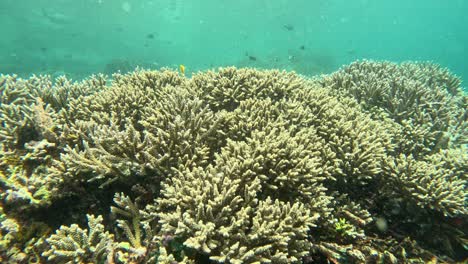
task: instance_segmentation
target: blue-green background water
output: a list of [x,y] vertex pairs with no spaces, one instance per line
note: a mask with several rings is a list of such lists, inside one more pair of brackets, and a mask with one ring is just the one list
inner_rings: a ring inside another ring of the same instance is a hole
[[228,65],[289,69],[308,75],[331,72],[356,59],[381,59],[394,61],[417,60],[429,60],[447,67],[464,80],[468,80],[468,15],[468,0],[321,0],[238,0],[234,1],[218,0],[189,1],[184,0],[0,0],[0,23],[2,30],[0,41],[0,73],[26,75],[33,73],[68,74],[76,79],[97,72],[111,73],[117,70],[129,70],[138,65],[151,68],[172,67],[184,64],[189,72]]

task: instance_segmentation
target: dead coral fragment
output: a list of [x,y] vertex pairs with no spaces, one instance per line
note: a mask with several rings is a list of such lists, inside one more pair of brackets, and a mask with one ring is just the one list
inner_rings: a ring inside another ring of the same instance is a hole
[[0,184],[6,189],[0,195],[5,204],[12,205],[18,208],[33,206],[42,206],[51,204],[52,193],[57,190],[60,179],[54,179],[49,175],[47,166],[40,166],[36,168],[30,173],[18,166],[13,166],[9,165],[6,170],[6,175],[0,171]]

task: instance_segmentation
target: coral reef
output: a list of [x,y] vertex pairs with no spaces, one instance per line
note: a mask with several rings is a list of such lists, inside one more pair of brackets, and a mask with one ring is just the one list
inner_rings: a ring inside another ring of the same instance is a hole
[[113,243],[113,236],[107,232],[104,231],[104,225],[102,225],[103,218],[100,216],[96,217],[92,215],[87,215],[89,228],[88,230],[81,229],[78,225],[74,224],[69,227],[67,226],[62,226],[55,233],[45,240],[50,245],[50,249],[41,254],[49,261],[60,263],[80,263],[87,262],[96,263],[103,262],[104,260],[109,254],[108,250],[112,248],[109,244]]
[[413,263],[462,261],[467,258],[468,237],[467,182],[468,161],[467,148],[467,96],[462,92],[460,80],[445,69],[433,64],[408,62],[401,64],[387,62],[357,61],[332,74],[309,79],[286,71],[227,68],[196,73],[189,79],[170,69],[154,71],[140,69],[124,74],[114,74],[110,80],[101,74],[77,83],[62,77],[34,76],[28,79],[0,75],[0,261],[16,263],[333,263]]
[[416,158],[450,147],[468,143],[467,110],[467,99],[462,90],[460,80],[446,69],[434,64],[426,63],[406,63],[398,64],[389,62],[359,61],[344,67],[338,71],[317,81],[323,86],[329,87],[345,96],[355,98],[363,107],[367,111],[382,118],[389,118],[396,122],[394,140],[397,146],[395,150],[397,155],[401,153],[408,155],[412,155]]

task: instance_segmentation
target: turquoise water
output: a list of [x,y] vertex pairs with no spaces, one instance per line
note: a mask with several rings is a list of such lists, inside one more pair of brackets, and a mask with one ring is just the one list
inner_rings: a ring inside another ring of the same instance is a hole
[[467,87],[458,79],[468,80],[468,17],[468,0],[408,0],[404,1],[372,0],[279,0],[197,1],[163,0],[0,0],[0,257],[0,263],[121,263],[198,264],[233,263],[468,263],[468,104]]
[[77,79],[96,72],[112,73],[118,70],[127,71],[137,66],[148,68],[173,67],[184,64],[189,72],[229,65],[288,69],[307,75],[332,72],[341,66],[357,59],[381,59],[399,62],[409,60],[430,60],[448,68],[464,80],[468,79],[468,32],[465,27],[468,23],[468,1],[417,0],[407,1],[361,0],[357,1],[339,0],[318,1],[314,0],[277,1],[255,0],[221,1],[217,0],[193,1],[171,0],[83,0],[79,1],[63,0],[2,0],[0,4],[0,21],[3,35],[0,39],[0,73],[26,75],[33,73],[66,74]]

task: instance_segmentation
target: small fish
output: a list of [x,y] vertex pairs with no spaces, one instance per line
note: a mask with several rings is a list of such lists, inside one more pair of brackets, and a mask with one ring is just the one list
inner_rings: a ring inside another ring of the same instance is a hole
[[123,2],[121,6],[122,10],[127,13],[130,13],[132,9],[132,7],[130,3],[128,2]]
[[460,228],[464,225],[465,221],[464,223],[463,218],[459,217],[457,217],[450,219],[450,221],[449,222],[455,226]]
[[351,49],[349,50],[347,50],[347,54],[350,55],[355,55],[356,51],[357,50]]
[[250,59],[248,60],[255,61],[258,59],[254,56],[250,55],[249,55],[246,51],[245,55]]
[[289,31],[293,31],[294,30],[294,26],[290,24],[287,24],[283,25],[284,28]]
[[433,264],[437,264],[438,263],[437,256],[436,258],[435,256],[431,258],[431,260],[426,263]]
[[303,45],[301,45],[300,48],[301,50],[305,50],[305,46]]
[[182,64],[180,64],[179,67],[180,72],[184,75],[185,75],[185,66]]
[[61,25],[70,23],[70,17],[53,9],[48,9],[42,8],[42,16],[43,16],[47,19],[53,24]]
[[377,219],[375,223],[377,227],[380,232],[386,232],[388,229],[388,223],[386,219],[382,217],[381,217],[377,218]]
[[148,39],[154,39],[154,34],[151,34],[151,33],[146,36]]

